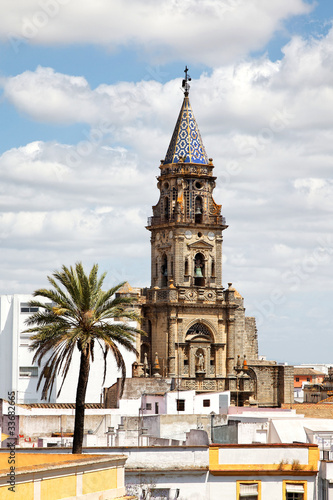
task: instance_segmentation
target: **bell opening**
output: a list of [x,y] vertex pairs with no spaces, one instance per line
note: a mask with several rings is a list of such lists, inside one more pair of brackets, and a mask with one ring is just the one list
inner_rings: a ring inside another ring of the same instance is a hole
[[203,255],[201,253],[197,253],[195,257],[194,262],[194,282],[195,286],[204,286],[205,284],[205,264]]
[[203,219],[203,215],[202,200],[201,196],[197,196],[195,202],[195,223],[202,223]]
[[168,264],[166,255],[164,255],[163,259],[163,263],[161,267],[162,281],[162,287],[166,287],[168,282]]

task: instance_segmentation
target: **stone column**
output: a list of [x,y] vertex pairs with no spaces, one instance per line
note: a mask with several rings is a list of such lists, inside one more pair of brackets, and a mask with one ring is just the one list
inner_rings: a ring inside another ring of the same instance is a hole
[[206,378],[207,376],[209,377],[211,376],[210,371],[210,365],[211,349],[209,345],[205,351],[206,355],[205,368],[206,374]]
[[179,235],[174,235],[174,250],[175,248],[174,257],[174,278],[176,286],[182,285],[184,281],[184,258],[185,260],[184,253],[184,237]]
[[231,315],[232,311],[229,312],[230,315],[227,321],[227,364],[227,376],[234,375],[235,357],[235,320],[233,315]]
[[221,287],[222,285],[222,235],[220,236],[216,236],[216,242],[215,244],[216,248],[215,269],[215,277],[216,275],[215,282],[217,287]]
[[192,378],[196,377],[195,376],[195,368],[196,364],[195,353],[195,348],[192,344],[190,347],[189,354],[189,376]]
[[169,368],[168,373],[170,377],[174,376],[176,375],[175,356],[175,343],[176,337],[177,323],[177,319],[175,318],[169,318],[169,335],[168,356],[168,362]]

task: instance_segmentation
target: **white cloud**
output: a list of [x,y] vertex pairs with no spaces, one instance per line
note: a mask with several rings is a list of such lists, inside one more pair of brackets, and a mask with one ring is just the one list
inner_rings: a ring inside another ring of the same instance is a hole
[[[283,59],[274,63],[265,57],[250,60],[214,69],[210,76],[203,74],[200,79],[192,82],[191,99],[196,115],[200,115],[201,130],[209,134],[232,133],[234,145],[243,156],[249,156],[272,140],[302,131],[317,129],[331,129],[333,117],[333,74],[331,62],[333,58],[333,28],[324,38],[318,39],[302,40],[296,37],[285,47]],[[152,134],[158,143],[163,141],[163,134],[169,135],[174,122],[174,112],[168,103],[180,101],[179,82],[174,80],[163,85],[154,81],[143,81],[136,83],[122,82],[112,85],[103,84],[92,90],[83,77],[65,75],[48,68],[39,67],[34,71],[28,71],[3,80],[4,95],[17,109],[29,115],[35,120],[51,123],[86,123],[93,127],[96,140],[102,135],[110,134],[120,141],[128,142],[137,147],[151,143]],[[238,138],[234,131],[239,132]]]
[[266,3],[259,0],[181,0],[128,0],[124,2],[120,0],[89,2],[81,2],[77,0],[21,0],[14,3],[7,2],[3,7],[0,23],[0,37],[10,42],[14,50],[18,51],[22,42],[47,45],[85,44],[89,43],[103,45],[111,49],[119,47],[135,47],[161,63],[177,58],[213,65],[224,63],[262,47],[281,26],[282,22],[289,17],[310,12],[313,7],[302,0],[272,0]]
[[[322,294],[320,310],[332,299],[333,220],[332,211],[333,97],[332,93],[333,73],[331,61],[333,50],[332,30],[326,37],[306,41],[295,37],[285,48],[282,60],[274,63],[264,57],[215,68],[211,75],[204,74],[192,84],[190,97],[208,155],[213,156],[217,181],[214,197],[217,203],[223,203],[223,212],[230,226],[224,233],[224,283],[233,282],[245,298],[247,313],[256,315],[260,324],[259,334],[264,351],[281,338],[303,329],[311,339],[310,319],[314,301]],[[159,160],[165,155],[182,99],[178,81],[170,81],[163,85],[155,82],[104,84],[92,90],[84,78],[57,73],[53,69],[40,67],[34,72],[26,72],[4,81],[5,97],[21,112],[41,122],[65,124],[83,122],[82,141],[76,144],[37,141],[5,152],[0,158],[1,185],[0,190],[1,215],[0,226],[2,257],[0,267],[2,291],[28,291],[45,279],[45,275],[64,263],[70,264],[82,258],[86,264],[98,261],[102,269],[108,269],[111,281],[127,279],[134,284],[148,285],[150,270],[149,233],[144,229],[145,219],[158,199],[156,184]],[[325,339],[331,323],[321,321],[322,333]],[[294,335],[293,345],[296,350],[298,340]],[[280,302],[273,298],[280,294]]]

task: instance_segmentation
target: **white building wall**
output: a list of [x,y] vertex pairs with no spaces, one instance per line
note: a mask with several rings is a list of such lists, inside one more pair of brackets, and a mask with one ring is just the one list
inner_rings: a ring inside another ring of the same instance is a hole
[[[211,414],[211,412],[218,414],[219,412],[219,408],[220,394],[224,393],[207,393],[203,394],[199,394],[195,395],[194,402],[194,414]],[[209,401],[211,406],[204,406],[204,401]]]
[[12,333],[13,329],[13,319],[10,313],[13,306],[13,297],[9,295],[0,296],[0,364],[1,368],[0,387],[0,397],[4,398],[8,398],[8,391],[15,390],[16,388],[16,380],[13,380],[13,337]]
[[[119,401],[119,405],[118,412],[123,415],[132,416],[138,416],[140,408],[141,408],[141,397],[137,399],[122,399]],[[113,408],[112,411],[114,411]]]
[[308,461],[308,448],[280,447],[271,447],[258,448],[232,448],[234,447],[227,448],[219,448],[219,464],[235,464],[239,465],[254,464],[278,464],[283,460],[292,463],[292,461],[297,461],[302,464],[306,464]]
[[238,444],[264,443],[268,443],[268,431],[269,427],[268,423],[264,422],[241,422],[238,426]]
[[[194,414],[194,405],[195,391],[175,391],[166,393],[166,399],[167,401],[166,406],[166,410],[167,414]],[[177,400],[185,400],[185,411],[177,411]]]

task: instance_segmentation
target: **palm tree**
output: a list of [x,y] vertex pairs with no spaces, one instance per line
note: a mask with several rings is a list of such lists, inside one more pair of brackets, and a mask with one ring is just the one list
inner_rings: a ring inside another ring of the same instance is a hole
[[122,393],[126,376],[126,368],[119,346],[123,346],[126,350],[137,354],[134,344],[135,336],[141,331],[122,322],[110,323],[110,319],[120,320],[124,318],[128,320],[138,320],[138,315],[129,307],[135,299],[127,297],[114,297],[115,293],[124,284],[122,283],[104,292],[102,286],[106,273],[98,278],[98,264],[93,265],[88,277],[80,262],[69,268],[63,266],[60,272],[57,271],[47,278],[53,289],[40,289],[35,291],[33,296],[49,299],[51,303],[43,303],[37,300],[30,301],[30,305],[40,309],[26,320],[26,324],[31,327],[25,331],[32,334],[30,350],[35,351],[33,362],[37,361],[39,367],[43,359],[47,356],[38,381],[38,389],[44,378],[43,393],[44,397],[50,396],[57,375],[61,373],[63,380],[58,392],[59,396],[69,369],[74,351],[78,349],[80,353],[80,366],[76,396],[74,435],[72,453],[82,453],[82,446],[84,427],[84,418],[85,400],[89,374],[90,364],[94,359],[94,347],[97,342],[103,351],[104,359],[104,369],[103,384],[105,380],[107,364],[107,355],[111,351],[122,376]]

